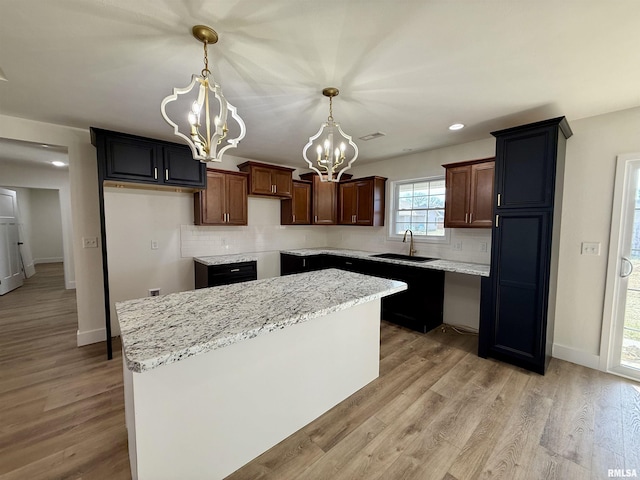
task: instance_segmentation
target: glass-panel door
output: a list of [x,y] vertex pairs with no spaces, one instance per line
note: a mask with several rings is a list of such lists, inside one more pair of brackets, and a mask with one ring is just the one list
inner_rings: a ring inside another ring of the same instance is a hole
[[614,194],[614,209],[612,213],[612,230],[609,257],[609,276],[607,286],[612,288],[611,309],[611,324],[607,370],[640,380],[640,156],[624,156],[618,160],[618,170],[616,174],[616,190]]

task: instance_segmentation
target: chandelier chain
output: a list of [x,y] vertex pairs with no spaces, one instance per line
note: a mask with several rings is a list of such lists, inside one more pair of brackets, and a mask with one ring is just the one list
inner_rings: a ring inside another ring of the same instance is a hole
[[330,105],[328,121],[330,122],[333,122],[334,118],[333,120],[332,105],[332,96],[329,97]]
[[209,69],[208,68],[208,42],[204,41],[203,43],[204,47],[204,68],[201,72],[202,77],[207,78],[210,74],[211,73]]

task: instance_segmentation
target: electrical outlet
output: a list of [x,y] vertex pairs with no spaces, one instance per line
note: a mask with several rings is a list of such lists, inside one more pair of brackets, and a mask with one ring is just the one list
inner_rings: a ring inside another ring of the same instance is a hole
[[159,296],[160,294],[160,288],[153,288],[148,290],[149,292],[149,296],[152,297]]
[[84,237],[82,238],[83,244],[83,248],[97,248],[98,246],[98,242],[97,237]]
[[482,252],[487,252],[488,248],[488,243],[486,242],[481,242],[479,246],[479,251]]
[[452,246],[453,250],[457,250],[458,251],[462,250],[462,242],[455,242]]
[[157,250],[158,248],[158,241],[156,240],[151,240],[151,249],[153,250]]
[[581,247],[581,255],[590,255],[599,256],[600,254],[600,243],[598,242],[582,242]]

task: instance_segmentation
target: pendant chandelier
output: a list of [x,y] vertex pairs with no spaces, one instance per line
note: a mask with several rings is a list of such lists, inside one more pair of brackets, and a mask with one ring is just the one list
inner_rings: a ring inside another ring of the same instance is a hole
[[[220,85],[216,83],[209,69],[208,60],[208,44],[215,44],[218,40],[218,34],[208,26],[199,25],[192,27],[192,35],[204,44],[204,67],[200,75],[192,75],[192,81],[186,88],[173,88],[173,94],[166,97],[161,104],[161,110],[164,120],[173,127],[175,135],[182,138],[189,146],[195,159],[204,162],[222,162],[222,156],[227,149],[236,148],[246,132],[245,124],[238,114],[236,107],[227,102],[222,93]],[[183,128],[188,129],[188,135],[182,133],[178,124],[170,119],[166,111],[169,104],[177,100],[179,95],[186,95],[190,102],[182,102],[177,108],[184,108],[184,118],[179,122]],[[234,138],[229,138],[228,117],[229,112],[236,123],[234,130],[238,135]]]
[[[332,109],[332,99],[340,93],[336,87],[328,87],[322,90],[323,95],[329,97],[329,115],[326,122],[322,124],[319,131],[310,138],[303,151],[303,156],[310,169],[317,172],[322,182],[339,182],[342,175],[346,170],[350,169],[352,164],[358,158],[358,146],[352,141],[352,137],[343,132],[339,124],[334,121]],[[313,147],[312,154],[316,163],[310,160],[306,153]]]

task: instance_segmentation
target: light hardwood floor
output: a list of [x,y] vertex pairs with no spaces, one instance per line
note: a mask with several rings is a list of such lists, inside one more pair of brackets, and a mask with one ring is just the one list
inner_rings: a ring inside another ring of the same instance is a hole
[[[418,480],[511,479],[606,479],[608,469],[635,469],[640,476],[640,384],[555,359],[544,377],[492,360],[479,359],[475,354],[477,338],[438,330],[422,335],[382,322],[380,378],[230,476],[229,480],[260,479],[349,479],[414,479]],[[107,362],[104,344],[76,348],[75,292],[64,291],[61,265],[39,265],[38,274],[19,289],[0,298],[0,479],[129,479],[119,343],[114,346],[115,360]]]

